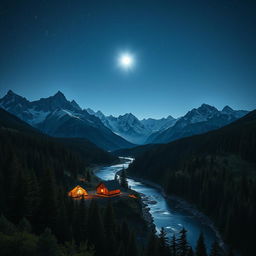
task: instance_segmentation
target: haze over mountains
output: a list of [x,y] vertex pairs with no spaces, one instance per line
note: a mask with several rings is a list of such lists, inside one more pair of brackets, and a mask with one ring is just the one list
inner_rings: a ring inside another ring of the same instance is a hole
[[100,147],[106,150],[115,150],[132,147],[135,144],[166,143],[180,138],[202,133],[222,127],[234,121],[248,113],[248,111],[240,110],[234,110],[228,106],[224,107],[221,111],[212,106],[203,103],[199,108],[194,108],[182,117],[175,119],[170,114],[167,118],[157,119],[151,118],[140,120],[131,113],[124,114],[117,117],[104,115],[100,110],[96,112],[89,108],[83,109],[73,100],[71,101],[67,100],[63,93],[59,91],[53,96],[30,102],[27,99],[16,94],[10,90],[4,97],[0,99],[0,107],[15,115],[31,125],[52,136],[59,137],[73,137],[86,138]]

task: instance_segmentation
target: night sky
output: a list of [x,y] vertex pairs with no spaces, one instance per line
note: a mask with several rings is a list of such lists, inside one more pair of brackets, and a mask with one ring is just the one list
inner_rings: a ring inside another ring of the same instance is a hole
[[[175,1],[145,0],[130,1],[118,0],[86,1],[88,0],[12,1],[0,1],[0,27],[1,31],[0,50],[0,98],[10,89],[32,100],[52,95],[60,89],[69,100],[74,99],[84,108],[89,107],[107,114],[117,115],[131,112],[140,118],[147,117],[159,118],[170,114],[176,117],[183,115],[192,108],[207,103],[220,108],[229,105],[234,108],[252,110],[256,107],[256,1],[209,1],[179,0]],[[119,54],[128,51],[134,56],[135,64],[130,71],[123,70],[117,65]]]

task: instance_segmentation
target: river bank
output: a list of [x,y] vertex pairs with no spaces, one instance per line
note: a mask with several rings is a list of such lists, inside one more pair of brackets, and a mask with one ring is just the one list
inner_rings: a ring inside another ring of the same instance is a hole
[[[142,203],[143,203],[144,219],[153,223],[158,233],[163,226],[167,232],[167,236],[170,240],[173,235],[178,236],[181,229],[185,227],[187,231],[187,238],[190,245],[195,249],[197,240],[201,232],[203,232],[205,236],[205,241],[208,252],[209,252],[213,242],[217,240],[222,245],[222,240],[218,235],[217,231],[204,216],[199,214],[200,212],[192,207],[190,204],[185,203],[186,201],[176,197],[166,195],[163,189],[159,185],[152,182],[134,177],[128,177],[129,186],[140,195]],[[127,168],[133,159],[127,159],[124,163],[104,167],[94,172],[97,177],[103,180],[109,180],[114,179],[115,175],[121,170]]]
[[196,206],[181,198],[175,195],[167,195],[163,188],[158,184],[144,179],[127,175],[127,177],[134,180],[142,183],[152,187],[158,190],[161,194],[167,201],[169,206],[172,207],[176,207],[180,209],[182,209],[189,212],[194,216],[200,219],[203,223],[207,225],[213,230],[215,234],[218,239],[219,244],[221,248],[226,249],[225,243],[224,242],[219,231],[218,230],[211,219],[200,211],[198,210]]
[[[130,188],[130,192],[133,194],[136,194],[138,197],[139,202],[142,212],[142,217],[144,220],[149,230],[153,232],[154,234],[156,231],[156,227],[154,223],[153,217],[150,212],[150,209],[146,203],[144,203],[142,198],[144,195],[135,191],[131,189]],[[91,170],[92,174],[100,181],[101,180],[103,180],[97,176],[97,172],[105,168],[110,168],[107,166],[93,166]],[[119,163],[114,166],[118,166],[118,168],[123,169],[125,164],[126,165],[127,165],[125,169],[128,167],[127,160],[127,158],[121,158]],[[118,175],[120,171],[118,171],[114,173]],[[114,177],[116,175],[113,175],[112,180]],[[132,161],[132,159],[129,159],[129,161]]]

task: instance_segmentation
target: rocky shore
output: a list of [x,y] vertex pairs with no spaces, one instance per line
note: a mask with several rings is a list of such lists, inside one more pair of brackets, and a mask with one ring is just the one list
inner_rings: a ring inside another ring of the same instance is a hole
[[[164,190],[159,184],[140,178],[129,176],[128,177],[134,179],[132,180],[138,181],[154,188],[159,190],[164,198],[166,198],[168,204],[174,206],[175,204],[175,208],[184,210],[190,213],[194,216],[200,219],[201,221],[212,229],[218,239],[219,244],[223,249],[227,248],[222,238],[220,233],[215,226],[212,220],[204,214],[197,209],[196,206],[181,198],[177,196],[173,195],[167,195]],[[151,217],[153,223],[153,219],[150,213],[149,213]]]

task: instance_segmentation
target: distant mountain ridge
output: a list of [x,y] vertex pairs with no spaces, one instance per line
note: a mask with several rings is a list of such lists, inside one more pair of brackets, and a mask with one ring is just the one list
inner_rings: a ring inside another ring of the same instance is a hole
[[95,112],[91,109],[87,109],[88,113],[97,117],[101,120],[103,124],[114,132],[127,140],[136,144],[151,144],[166,143],[180,138],[202,133],[222,127],[242,117],[248,113],[248,111],[240,110],[234,110],[230,107],[226,106],[221,110],[207,104],[203,104],[198,108],[194,108],[182,117],[175,119],[170,114],[167,118],[157,119],[149,118],[140,120],[130,113],[116,117],[112,116],[106,116],[100,111]]
[[155,143],[167,143],[175,140],[181,138],[203,133],[220,128],[242,117],[248,113],[248,111],[240,110],[234,110],[228,106],[226,106],[220,111],[216,108],[212,106],[206,104],[202,104],[199,108],[195,108],[190,111],[185,115],[177,120],[174,125],[164,130],[161,130],[157,132],[152,134],[147,138],[146,144]]
[[35,101],[28,101],[27,99],[16,94],[10,90],[4,97],[0,99],[0,107],[13,114],[29,124],[45,133],[55,137],[85,138],[96,144],[98,146],[106,150],[112,150],[134,146],[132,144],[121,137],[115,134],[102,123],[99,118],[89,114],[86,110],[82,110],[78,104],[74,101],[68,101],[62,92],[58,91],[55,95]]
[[173,118],[170,114],[167,118],[156,119],[150,118],[146,119],[142,119],[141,122],[145,127],[149,129],[153,132],[158,132],[156,131],[164,130],[171,127],[175,124],[178,119]]
[[75,137],[86,138],[105,150],[118,150],[124,148],[129,148],[135,145],[166,143],[180,138],[203,133],[222,127],[244,116],[249,111],[239,110],[234,110],[230,107],[226,106],[221,110],[207,104],[203,104],[198,108],[193,109],[180,118],[175,119],[170,115],[166,118],[156,119],[150,118],[140,120],[130,112],[116,117],[111,115],[107,116],[100,111],[96,112],[90,108],[82,109],[74,100],[68,101],[62,92],[58,91],[55,95],[35,101],[28,101],[27,99],[16,94],[10,90],[0,101],[0,107],[10,112],[31,125],[52,136],[61,137]]
[[91,109],[87,109],[88,112],[93,115],[98,117],[106,127],[107,127],[117,134],[129,141],[136,144],[143,144],[148,136],[151,134],[151,130],[146,127],[140,120],[131,113],[129,113],[115,117],[111,115],[110,116],[106,116],[100,111],[95,112]]

